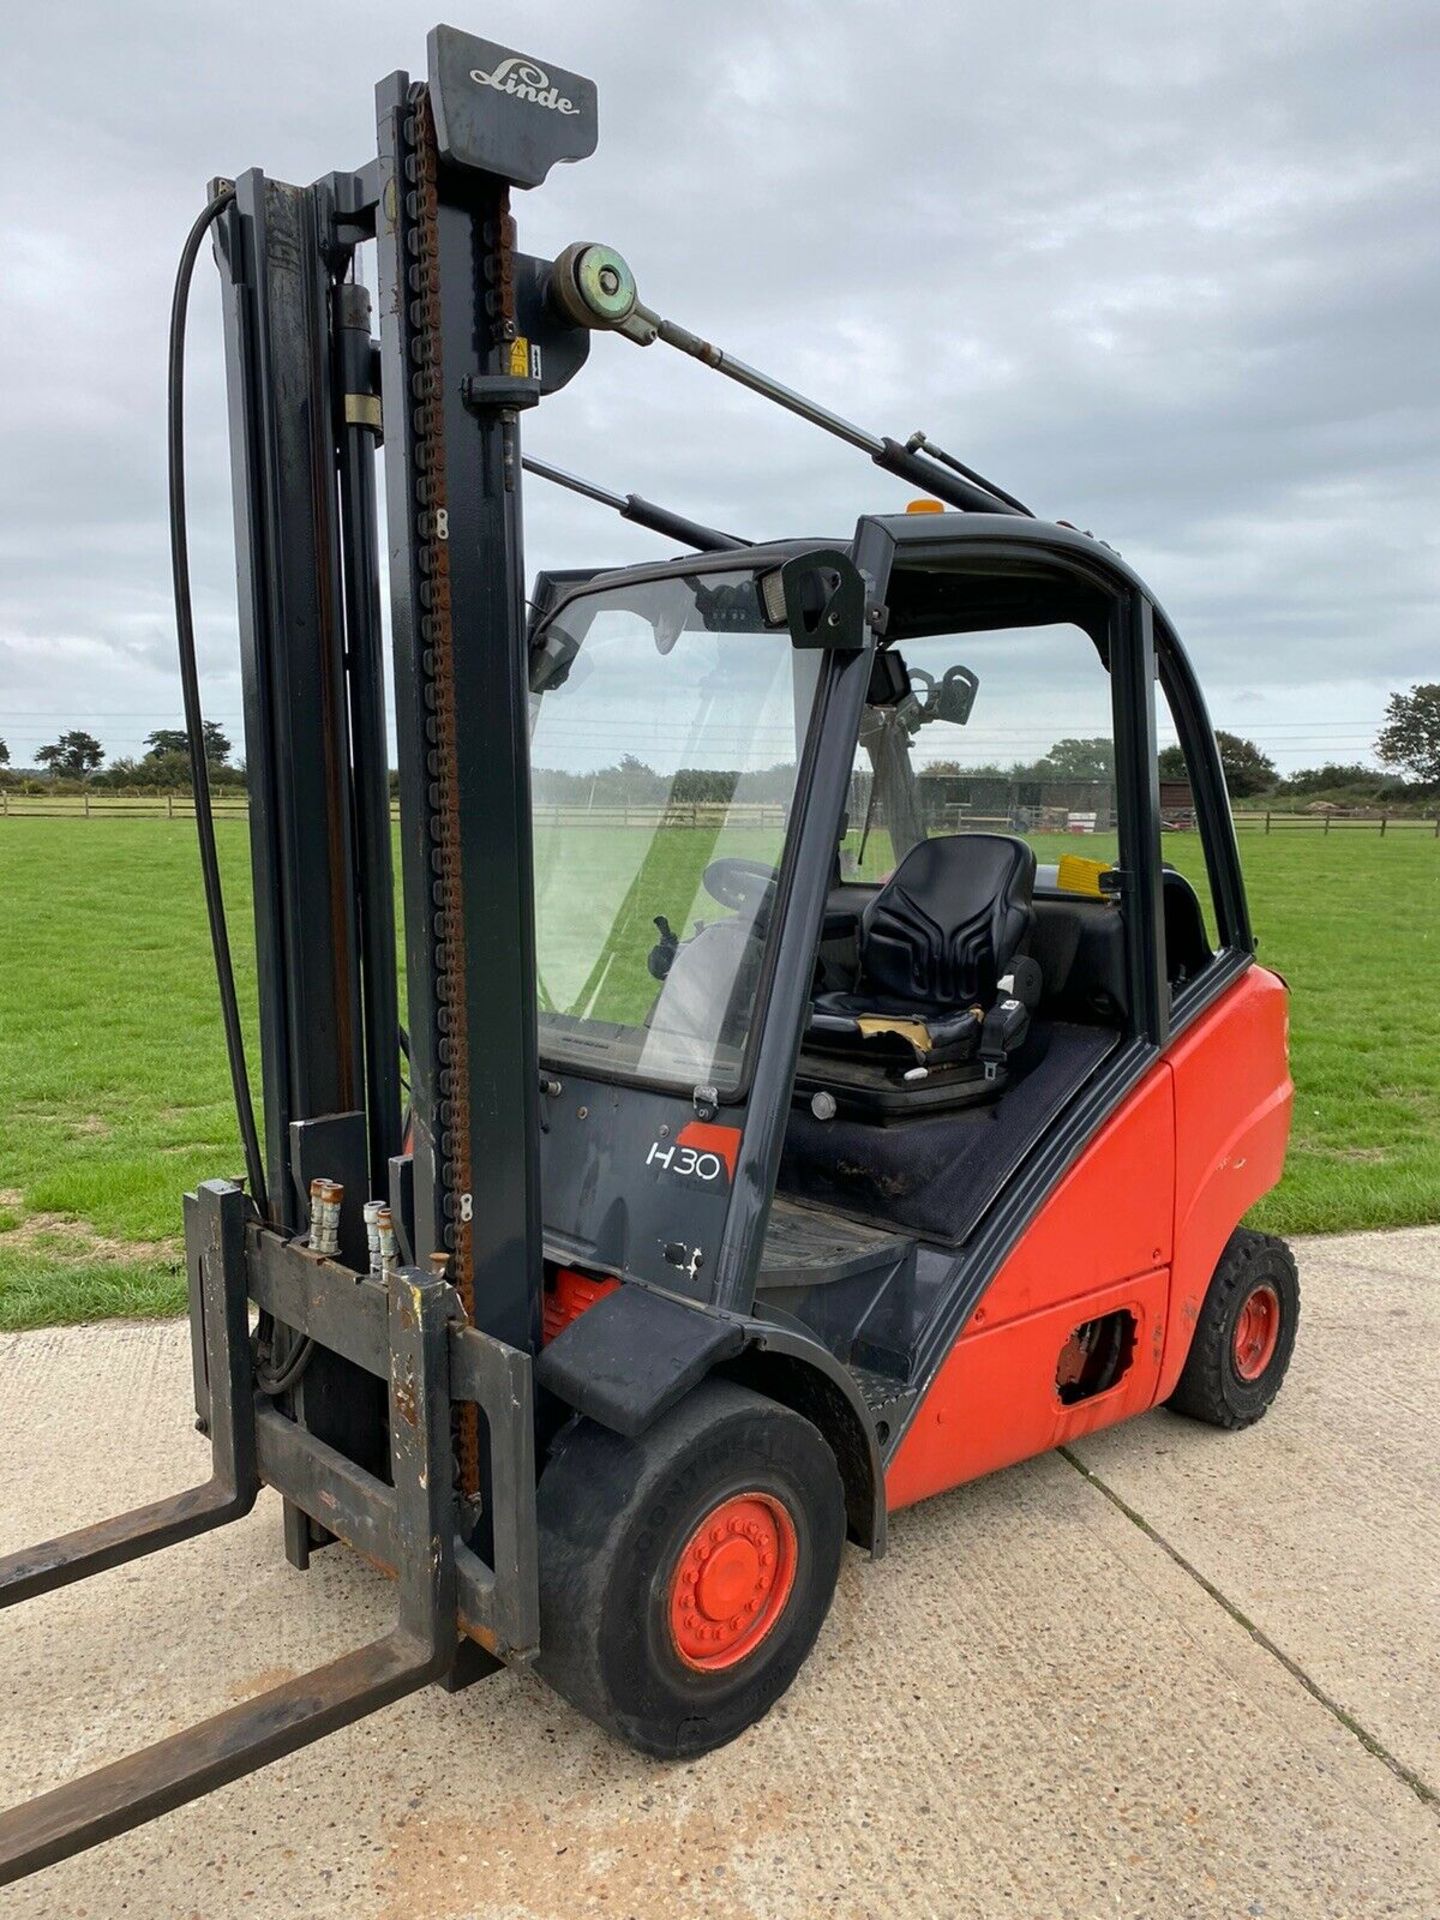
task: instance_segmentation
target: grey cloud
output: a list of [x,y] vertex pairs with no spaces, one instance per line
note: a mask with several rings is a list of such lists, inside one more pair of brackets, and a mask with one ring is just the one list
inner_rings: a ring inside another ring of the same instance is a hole
[[[576,236],[612,240],[634,263],[647,300],[867,425],[902,435],[917,425],[1048,512],[1095,527],[1149,577],[1197,656],[1219,721],[1246,725],[1289,760],[1363,752],[1391,687],[1436,671],[1436,351],[1440,277],[1433,14],[1424,5],[1159,8],[1112,0],[1085,8],[776,0],[679,7],[646,0],[583,9],[543,0],[525,15],[530,50],[595,76],[602,105],[600,153],[518,204],[523,245],[548,253]],[[330,7],[70,8],[60,48],[53,15],[32,9],[6,22],[1,321],[6,348],[0,469],[0,732],[24,755],[71,717],[121,752],[179,714],[169,624],[163,452],[164,338],[173,259],[208,177],[252,163],[303,180],[370,150],[372,82],[395,65],[420,69],[431,12],[408,1]],[[900,505],[906,490],[848,452],[657,349],[598,339],[585,375],[533,422],[536,452],[742,532],[846,532],[860,512]],[[215,287],[201,271],[191,334],[191,481],[197,599],[210,710],[237,720],[229,498]],[[662,544],[581,504],[531,488],[528,541],[537,566],[651,556]]]

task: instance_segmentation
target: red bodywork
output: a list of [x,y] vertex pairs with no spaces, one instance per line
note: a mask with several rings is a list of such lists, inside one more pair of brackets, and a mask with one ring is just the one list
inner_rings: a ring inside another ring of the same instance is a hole
[[[1200,1306],[1224,1245],[1246,1211],[1280,1179],[1294,1095],[1287,1064],[1288,996],[1279,978],[1255,965],[1180,1036],[1107,1123],[1055,1189],[999,1271],[927,1392],[886,1473],[887,1505],[892,1511],[1146,1410],[1171,1394],[1184,1363]],[[1069,1405],[1059,1395],[1071,1367],[1075,1331],[1117,1311],[1133,1316],[1133,1342],[1114,1385]]]
[[621,1283],[614,1278],[590,1275],[572,1268],[558,1267],[548,1278],[543,1300],[542,1329],[542,1344],[547,1344],[601,1298],[617,1289]]

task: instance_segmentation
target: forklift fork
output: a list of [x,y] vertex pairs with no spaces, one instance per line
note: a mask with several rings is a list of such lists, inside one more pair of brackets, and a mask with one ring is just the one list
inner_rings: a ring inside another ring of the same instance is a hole
[[205,1370],[210,1386],[211,1477],[199,1486],[0,1559],[0,1608],[42,1594],[242,1518],[252,1509],[258,1492],[247,1309],[244,1294],[232,1298],[225,1290],[226,1265],[243,1252],[245,1202],[240,1190],[214,1181],[201,1187],[196,1218],[205,1329]]
[[[67,1584],[244,1517],[267,1482],[398,1580],[397,1619],[389,1634],[255,1698],[0,1815],[0,1886],[180,1806],[452,1672],[464,1630],[496,1658],[522,1663],[532,1655],[539,1627],[533,1526],[533,1434],[529,1357],[456,1322],[456,1295],[444,1280],[408,1268],[381,1279],[356,1274],[260,1226],[240,1187],[218,1180],[203,1184],[191,1209],[203,1312],[213,1474],[202,1486],[0,1560],[0,1606]],[[252,1298],[316,1340],[327,1340],[389,1383],[390,1485],[364,1472],[257,1394],[250,1349],[247,1305]],[[492,1568],[458,1538],[451,1445],[453,1402],[477,1403],[490,1433]]]

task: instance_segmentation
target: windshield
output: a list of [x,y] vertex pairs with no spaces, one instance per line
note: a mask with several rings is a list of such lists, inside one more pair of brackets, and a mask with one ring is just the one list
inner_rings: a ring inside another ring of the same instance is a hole
[[1010,834],[1032,841],[1048,887],[1060,862],[1078,886],[1084,868],[1113,864],[1118,857],[1114,747],[1109,676],[1093,642],[1075,625],[1059,621],[1046,626],[911,637],[889,650],[888,703],[867,703],[858,734],[841,855],[841,880],[871,885],[887,878],[918,843],[929,838],[970,833]]
[[752,1021],[812,688],[816,655],[792,651],[787,632],[766,627],[753,574],[709,572],[580,595],[564,605],[538,635],[531,654],[533,807],[540,1048],[546,1059],[660,1082],[734,1089]]

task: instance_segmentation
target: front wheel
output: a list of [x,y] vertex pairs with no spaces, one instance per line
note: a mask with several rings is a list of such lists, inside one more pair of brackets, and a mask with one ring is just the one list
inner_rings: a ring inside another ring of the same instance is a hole
[[844,1492],[832,1450],[809,1420],[730,1381],[708,1381],[637,1438],[625,1438],[582,1418],[564,1435],[540,1480],[538,1498],[542,1624],[538,1672],[593,1721],[650,1755],[684,1759],[724,1745],[765,1714],[788,1687],[816,1639],[833,1595],[845,1533]]
[[1300,1299],[1295,1257],[1283,1240],[1239,1228],[1226,1245],[1202,1304],[1184,1369],[1167,1404],[1172,1410],[1223,1428],[1238,1429],[1251,1425],[1264,1414],[1278,1392],[1289,1365],[1298,1326]]

